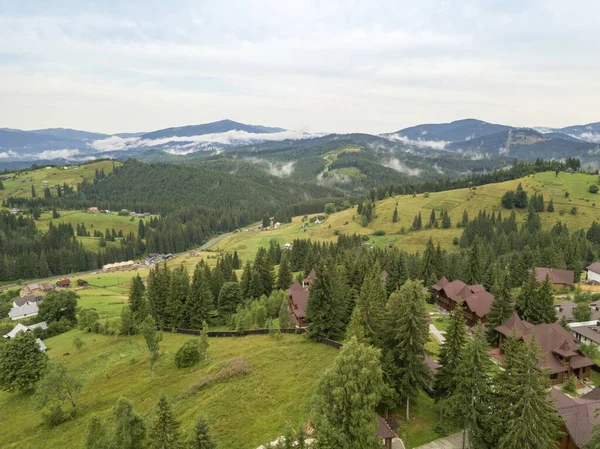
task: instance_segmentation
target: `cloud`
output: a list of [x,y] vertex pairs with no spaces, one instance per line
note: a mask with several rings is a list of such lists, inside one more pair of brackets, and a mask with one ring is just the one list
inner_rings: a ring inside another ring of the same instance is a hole
[[76,149],[63,149],[59,150],[46,150],[40,153],[33,155],[29,156],[44,160],[47,159],[70,159],[80,154],[80,151]]
[[415,146],[419,148],[430,148],[438,150],[443,150],[447,144],[452,142],[441,141],[437,141],[417,140],[412,140],[400,134],[396,133],[391,134],[385,134],[384,136],[389,139],[395,141],[401,142],[405,144]]
[[258,158],[251,157],[243,159],[247,161],[261,166],[266,169],[267,172],[273,176],[283,178],[291,176],[294,170],[295,161],[291,161],[287,163],[273,163],[264,159]]
[[582,133],[578,136],[572,136],[586,141],[596,143],[600,143],[600,133],[589,132],[585,132],[583,133]]
[[242,145],[267,141],[278,141],[290,139],[294,140],[314,137],[315,135],[300,131],[289,130],[275,133],[249,133],[244,131],[234,130],[225,132],[192,136],[174,136],[156,139],[144,139],[139,137],[131,138],[123,138],[116,136],[112,136],[108,138],[92,142],[90,146],[100,152],[128,150],[138,148],[147,148],[168,145],[175,145],[182,149],[172,148],[165,151],[171,154],[187,154],[207,148],[211,148],[211,145]]
[[402,173],[406,174],[410,176],[419,176],[422,170],[415,168],[409,168],[398,159],[396,158],[392,158],[382,165]]
[[0,152],[0,159],[4,159],[11,158],[18,156],[18,154],[13,151],[6,151],[4,152]]

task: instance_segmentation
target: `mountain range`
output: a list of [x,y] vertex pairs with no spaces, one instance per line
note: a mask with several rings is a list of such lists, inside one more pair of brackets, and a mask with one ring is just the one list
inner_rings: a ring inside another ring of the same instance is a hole
[[423,124],[380,135],[360,134],[312,134],[275,127],[252,125],[226,120],[203,124],[168,128],[147,132],[121,133],[112,135],[64,128],[52,128],[26,131],[0,127],[0,168],[10,168],[35,163],[49,163],[64,164],[104,157],[124,159],[134,157],[144,160],[179,160],[223,154],[238,158],[255,153],[288,150],[292,151],[289,163],[305,157],[312,147],[343,141],[360,145],[376,153],[415,158],[445,157],[441,153],[451,153],[470,160],[482,160],[494,157],[524,159],[562,159],[568,157],[578,157],[585,163],[600,165],[600,122],[559,128],[538,127],[524,128],[486,122],[470,118],[447,123]]

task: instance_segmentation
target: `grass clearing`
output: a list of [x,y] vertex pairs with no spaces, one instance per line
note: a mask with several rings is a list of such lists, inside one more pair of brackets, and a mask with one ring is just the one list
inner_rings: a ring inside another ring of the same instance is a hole
[[[182,429],[191,429],[196,418],[203,416],[208,419],[214,436],[219,442],[219,448],[252,449],[279,436],[290,426],[297,427],[307,418],[310,399],[323,370],[330,366],[337,352],[331,347],[308,341],[301,336],[285,335],[280,341],[265,335],[234,338],[210,339],[209,359],[190,369],[176,370],[173,360],[174,353],[190,336],[165,333],[161,348],[163,355],[156,367],[156,379],[151,381],[145,346],[142,337],[109,337],[77,331],[72,331],[46,340],[50,358],[65,363],[69,370],[86,379],[80,402],[80,416],[52,430],[42,426],[40,413],[32,409],[32,400],[29,395],[0,393],[3,414],[0,448],[18,448],[49,449],[81,446],[85,438],[88,420],[94,413],[108,420],[110,410],[120,396],[126,396],[134,402],[135,410],[147,418],[163,392],[172,401],[177,418],[182,422]],[[220,371],[222,362],[242,356],[250,366],[250,373],[212,383],[196,393],[185,398],[178,396],[201,379]],[[85,341],[86,345],[79,352],[71,345],[75,335]],[[69,357],[62,356],[66,352],[72,353]]]

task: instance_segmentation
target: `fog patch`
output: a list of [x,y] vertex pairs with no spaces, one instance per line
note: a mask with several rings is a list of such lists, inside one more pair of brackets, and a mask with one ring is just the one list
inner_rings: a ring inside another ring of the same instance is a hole
[[589,132],[585,132],[583,133],[582,133],[578,136],[570,135],[573,137],[578,138],[585,141],[595,143],[600,143],[600,133]]
[[406,174],[410,176],[419,176],[422,170],[415,168],[409,168],[399,160],[396,158],[391,158],[386,162],[382,164],[386,167],[390,168],[398,172]]
[[60,150],[46,150],[40,153],[31,156],[44,160],[51,159],[69,159],[80,154],[79,150],[75,149],[62,149]]
[[385,135],[385,137],[393,141],[401,142],[402,143],[415,146],[419,148],[429,148],[439,150],[443,150],[447,144],[452,143],[445,141],[432,141],[419,139],[417,140],[412,140],[400,134],[395,133]]
[[295,161],[291,161],[286,163],[275,163],[259,158],[252,157],[243,159],[247,161],[260,166],[264,168],[270,175],[278,177],[283,178],[291,176],[294,170]]

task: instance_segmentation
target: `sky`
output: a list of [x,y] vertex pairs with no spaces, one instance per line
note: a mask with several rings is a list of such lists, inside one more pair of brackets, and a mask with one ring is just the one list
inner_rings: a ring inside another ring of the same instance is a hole
[[0,127],[27,129],[64,127],[109,133],[147,131],[173,126],[204,123],[227,118],[242,122],[312,132],[392,132],[411,125],[449,121],[469,117],[516,126],[563,126],[600,121],[600,3],[596,0],[478,0],[444,1],[422,0],[319,1],[301,0],[205,1],[59,0],[0,0]]

